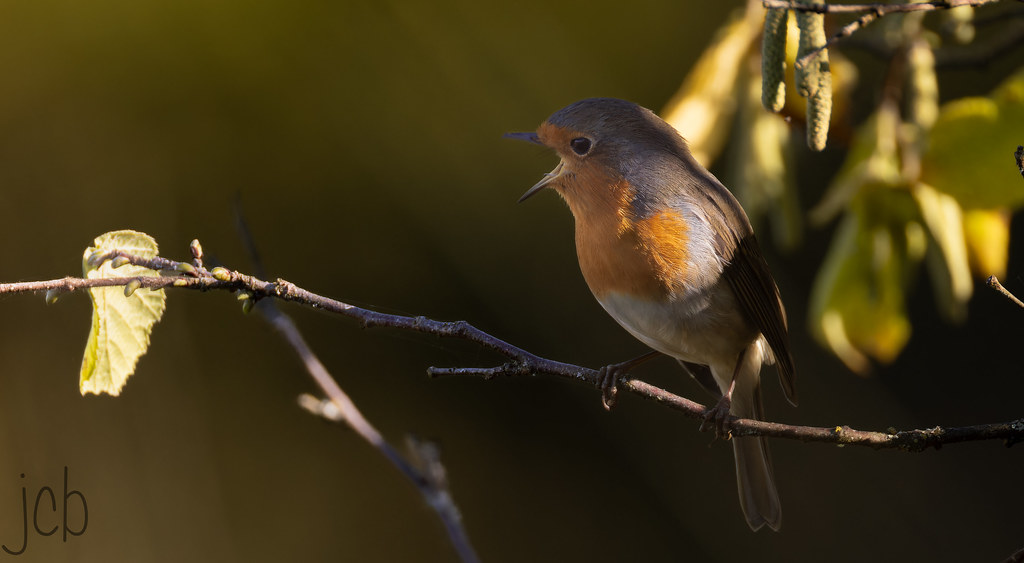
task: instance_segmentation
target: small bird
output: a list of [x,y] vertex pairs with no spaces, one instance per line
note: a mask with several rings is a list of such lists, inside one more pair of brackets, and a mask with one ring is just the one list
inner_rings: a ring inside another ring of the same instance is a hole
[[[550,186],[566,201],[575,219],[575,242],[581,271],[596,300],[628,332],[655,351],[673,357],[703,387],[720,399],[704,423],[714,423],[723,436],[728,416],[763,419],[764,413],[760,390],[760,370],[763,363],[776,363],[785,395],[793,406],[797,403],[793,362],[789,347],[787,321],[777,286],[761,253],[748,218],[737,200],[718,180],[692,157],[685,141],[674,128],[648,109],[622,99],[594,98],[578,101],[554,113],[534,132],[505,134],[553,149],[561,159],[555,168],[521,197],[520,202]],[[781,508],[767,447],[762,437],[732,438],[740,503],[749,525],[755,532],[765,524],[777,531],[781,524]],[[617,377],[652,353],[632,361],[606,367],[605,407],[613,402]]]

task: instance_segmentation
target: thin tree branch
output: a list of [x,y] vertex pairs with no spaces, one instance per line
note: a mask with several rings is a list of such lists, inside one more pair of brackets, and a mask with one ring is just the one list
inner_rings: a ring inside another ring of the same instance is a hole
[[1024,303],[1002,285],[996,276],[992,275],[987,279],[986,284],[991,288],[1002,294],[1005,297],[1020,307],[1024,309]]
[[[408,460],[398,452],[362,414],[351,399],[332,376],[306,341],[292,318],[281,311],[273,301],[264,301],[258,310],[294,349],[307,370],[328,399],[320,402],[309,396],[300,397],[300,404],[310,411],[332,421],[345,423],[374,447],[414,485],[441,520],[452,546],[463,563],[477,563],[479,560],[464,527],[460,513],[449,490],[445,469],[441,462],[439,449],[435,445],[412,438],[407,438],[407,447],[415,462]],[[265,270],[252,234],[241,211],[241,203],[236,201],[235,212],[237,229],[248,252],[253,267],[262,278]],[[196,259],[201,261],[201,250]],[[192,247],[200,246],[196,240]]]
[[1024,549],[1020,549],[1002,562],[1005,563],[1020,563],[1024,562]]
[[[470,341],[509,359],[505,364],[492,368],[428,368],[429,375],[474,375],[486,377],[546,374],[578,380],[596,388],[601,384],[598,370],[542,358],[485,332],[464,321],[439,321],[420,316],[416,317],[386,314],[358,307],[310,292],[282,279],[270,282],[233,271],[222,270],[218,279],[198,271],[192,275],[168,277],[133,277],[87,280],[76,278],[35,282],[0,284],[0,295],[56,289],[67,291],[91,287],[124,285],[138,278],[143,288],[176,287],[203,291],[213,289],[244,291],[250,293],[253,299],[273,298],[324,310],[358,320],[364,328],[392,328]],[[821,427],[796,426],[730,416],[727,425],[733,436],[765,436],[844,445],[857,445],[880,449],[919,451],[952,443],[998,439],[1010,446],[1024,439],[1024,419],[975,426],[886,432],[860,431],[847,426]],[[636,379],[630,379],[619,383],[622,389],[679,411],[692,418],[704,421],[709,409],[702,405]],[[178,263],[161,259],[161,263],[177,270]]]
[[[414,466],[383,438],[379,431],[366,419],[311,349],[292,319],[270,303],[259,308],[268,322],[279,332],[298,354],[306,369],[327,397],[333,409],[328,416],[322,407],[318,413],[329,419],[345,423],[380,452],[410,481],[414,484],[442,521],[452,545],[461,560],[466,563],[476,563],[478,559],[463,525],[461,517],[444,480],[436,477],[445,473],[434,448],[424,443],[412,442],[409,447],[421,460],[421,469]],[[426,461],[424,451],[434,453]]]
[[853,14],[871,12],[880,17],[892,13],[902,13],[948,9],[963,6],[980,6],[997,2],[1001,0],[963,0],[931,1],[914,3],[896,4],[873,3],[869,4],[845,4],[803,3],[798,0],[762,0],[762,5],[767,9],[781,9],[816,13],[821,14]]
[[834,34],[822,45],[805,54],[795,62],[796,67],[803,68],[808,64],[816,57],[818,53],[833,46],[837,42],[848,37],[852,34],[883,15],[877,11],[872,11],[862,15],[857,19],[841,28],[839,31]]
[[[855,445],[866,446],[876,449],[897,449],[917,452],[932,447],[937,449],[946,444],[979,440],[1002,439],[1008,447],[1024,439],[1024,418],[1003,423],[947,428],[937,426],[929,429],[888,432],[863,431],[844,426],[827,428],[791,425],[729,416],[730,434],[735,437],[750,436],[763,436],[793,439],[805,442],[819,442],[843,445]],[[698,420],[705,420],[709,409],[700,404],[639,380],[632,379],[619,384],[625,390],[672,408]],[[591,381],[591,374],[596,379],[597,370],[578,368],[586,372],[586,381],[597,387],[596,381]],[[448,369],[429,368],[431,375],[448,375]],[[499,375],[520,375],[521,367],[511,374],[491,373],[487,377]],[[554,373],[538,365],[534,373]]]
[[[997,2],[1001,0],[959,0],[897,4],[807,4],[794,0],[762,0],[763,7],[770,9],[784,9],[825,14],[863,14],[855,20],[843,26],[822,45],[798,59],[794,64],[799,68],[805,67],[820,51],[830,48],[875,20],[892,13],[904,13],[954,8],[961,6],[979,6]],[[948,55],[940,64],[947,67],[966,66],[973,64],[981,57],[993,58],[1015,46],[1019,35],[1018,30],[1013,30],[990,43],[988,51],[980,54],[959,50],[953,55]]]
[[210,278],[195,278],[180,276],[142,276],[136,277],[102,278],[91,279],[68,277],[57,279],[41,281],[6,283],[0,284],[0,295],[9,294],[30,293],[44,291],[69,292],[85,289],[102,287],[123,286],[133,281],[139,281],[141,288],[156,289],[162,289],[172,287],[180,287],[202,290],[219,289],[240,290],[246,288],[247,284],[228,281],[221,281]]

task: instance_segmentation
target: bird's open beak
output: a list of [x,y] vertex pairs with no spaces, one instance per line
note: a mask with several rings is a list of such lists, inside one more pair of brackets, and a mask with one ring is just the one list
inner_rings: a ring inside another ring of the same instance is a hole
[[[521,203],[539,191],[551,182],[564,175],[567,171],[564,165],[564,161],[560,161],[552,172],[545,174],[543,178],[523,194],[518,201]],[[536,132],[511,132],[503,134],[505,138],[517,139],[544,146],[544,144],[539,138]]]
[[564,165],[564,161],[560,160],[556,167],[550,172],[545,174],[543,178],[528,190],[519,198],[518,203],[521,203],[545,187],[551,182],[566,174],[567,170]]
[[511,132],[503,134],[503,137],[508,138],[526,141],[534,144],[543,145],[538,136],[536,132]]

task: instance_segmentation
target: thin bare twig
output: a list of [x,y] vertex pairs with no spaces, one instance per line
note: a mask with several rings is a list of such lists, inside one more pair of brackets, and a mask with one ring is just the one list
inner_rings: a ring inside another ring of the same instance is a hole
[[[333,414],[324,417],[345,423],[381,453],[410,481],[414,484],[441,519],[450,540],[461,561],[468,563],[477,562],[478,558],[462,523],[461,516],[453,500],[445,482],[432,477],[441,468],[439,459],[432,459],[433,471],[422,471],[408,461],[392,446],[382,436],[362,414],[351,399],[341,388],[309,346],[292,319],[270,303],[259,308],[269,323],[279,332],[298,354],[306,369],[334,407]],[[422,449],[424,444],[417,444]]]
[[1024,562],[1024,549],[1020,549],[1002,562],[1005,563],[1020,563]]
[[[821,46],[803,55],[795,64],[799,69],[805,67],[820,51],[832,47],[838,42],[847,38],[870,23],[888,14],[947,9],[962,6],[977,6],[997,2],[1001,0],[954,0],[947,2],[925,2],[901,4],[806,4],[795,1],[775,0],[763,0],[764,8],[781,8],[793,10],[826,14],[846,14],[863,13],[857,19],[845,25],[835,33]],[[992,58],[1016,45],[1017,35],[1011,31],[1002,41],[990,45],[991,52],[984,54]],[[962,51],[957,53],[964,61],[949,56],[941,63],[947,66],[965,65],[970,64],[967,59],[975,60],[975,53],[968,54]]]
[[[310,292],[282,279],[270,282],[233,271],[221,272],[222,281],[201,273],[191,276],[95,279],[65,278],[60,280],[0,284],[0,294],[33,292],[56,288],[67,291],[89,287],[123,285],[139,278],[143,287],[178,287],[203,291],[213,289],[244,291],[252,294],[254,299],[273,298],[324,310],[359,320],[365,328],[387,327],[473,342],[508,359],[505,364],[492,368],[428,368],[429,375],[474,375],[488,377],[545,374],[578,380],[599,389],[601,384],[598,370],[542,358],[485,332],[464,321],[440,321],[427,318],[386,314],[358,307]],[[997,439],[1009,446],[1024,439],[1024,418],[1007,422],[952,428],[935,428],[894,432],[877,432],[856,430],[847,426],[821,427],[798,426],[730,417],[729,428],[734,436],[765,436],[844,445],[859,445],[879,449],[918,451],[953,443]],[[709,411],[705,406],[641,381],[633,379],[619,383],[622,389],[679,411],[694,419],[703,420]],[[174,262],[162,261],[174,270]]]
[[948,9],[961,6],[979,6],[998,2],[1001,0],[963,0],[931,1],[914,3],[896,4],[875,3],[867,4],[843,4],[803,3],[798,0],[762,0],[762,5],[767,9],[782,9],[823,14],[852,14],[872,12],[882,16],[892,13],[902,13]]
[[1024,309],[1024,303],[1020,300],[1003,286],[994,274],[987,279],[986,284],[991,288],[1002,294],[1005,297],[1020,307]]
[[833,35],[822,45],[805,54],[795,62],[796,67],[803,68],[813,60],[819,52],[831,47],[836,43],[841,40],[848,37],[861,28],[865,26],[883,15],[876,11],[872,11],[862,15],[862,16],[846,25]]
[[[450,542],[462,563],[477,563],[479,560],[463,524],[461,515],[451,495],[438,449],[432,444],[411,438],[407,440],[410,452],[418,463],[411,463],[391,445],[365,417],[333,377],[306,341],[292,318],[281,311],[274,302],[269,300],[260,304],[259,311],[293,348],[309,373],[328,399],[315,408],[308,398],[300,398],[300,404],[312,412],[335,422],[343,422],[376,449],[416,487],[444,525]],[[264,267],[252,235],[240,210],[240,203],[236,203],[236,224],[255,270],[263,276]]]

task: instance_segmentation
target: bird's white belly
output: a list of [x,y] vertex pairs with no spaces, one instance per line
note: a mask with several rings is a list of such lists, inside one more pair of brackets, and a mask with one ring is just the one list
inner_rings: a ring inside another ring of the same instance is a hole
[[718,286],[705,292],[674,301],[654,301],[636,298],[622,293],[610,292],[598,299],[603,308],[622,326],[635,337],[655,350],[684,361],[708,365],[715,371],[722,370],[731,371],[740,352],[758,337],[758,333],[748,328],[746,321],[738,311],[734,296],[728,287]]

